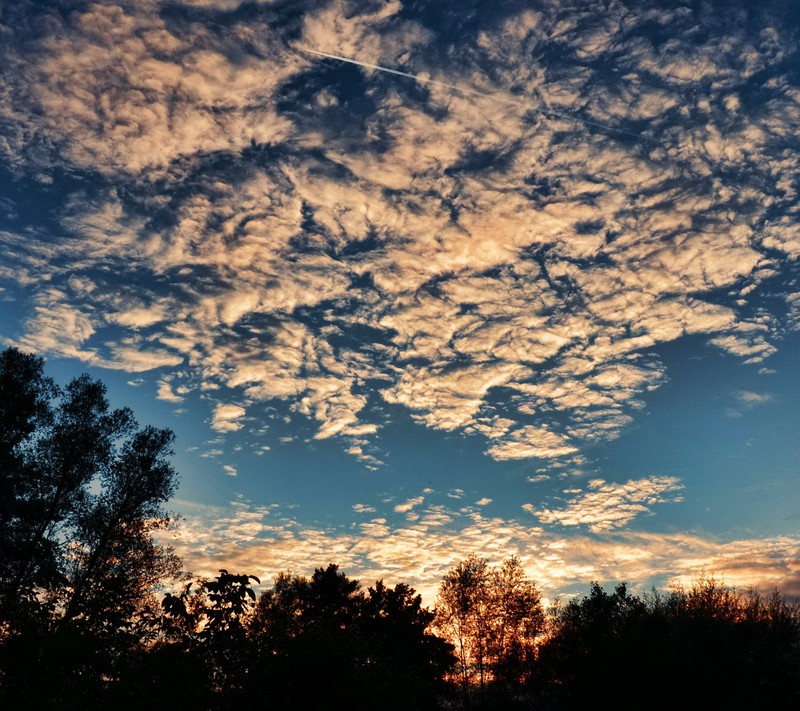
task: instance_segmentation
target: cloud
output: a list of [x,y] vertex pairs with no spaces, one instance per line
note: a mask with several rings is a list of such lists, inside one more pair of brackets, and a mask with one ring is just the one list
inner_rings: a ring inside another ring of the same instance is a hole
[[787,320],[789,328],[796,330],[800,330],[800,292],[794,292],[787,295],[786,299],[789,309]]
[[[384,405],[399,405],[425,427],[483,437],[488,457],[573,462],[585,445],[618,437],[644,407],[644,395],[669,378],[658,353],[664,345],[695,334],[746,363],[762,363],[775,352],[784,328],[777,318],[754,317],[752,303],[775,290],[794,314],[797,298],[771,284],[800,254],[796,209],[797,152],[789,149],[798,116],[796,89],[772,70],[790,55],[784,29],[756,12],[753,33],[733,21],[710,22],[702,39],[684,12],[647,4],[631,14],[620,6],[564,17],[558,2],[542,2],[535,10],[506,6],[491,24],[450,44],[451,30],[392,1],[352,12],[341,2],[302,5],[291,38],[277,4],[261,3],[251,12],[225,0],[189,3],[227,13],[224,34],[210,19],[215,13],[163,14],[158,3],[89,5],[65,16],[36,3],[21,3],[0,79],[0,118],[10,129],[0,142],[2,162],[41,191],[60,174],[82,176],[48,207],[48,218],[60,228],[0,233],[0,281],[20,295],[21,332],[12,340],[26,348],[133,372],[170,369],[176,377],[156,383],[158,396],[174,403],[189,389],[223,389],[224,409],[277,399],[315,424],[317,440],[336,438],[368,467],[382,466],[370,443],[380,437]],[[291,49],[294,43],[425,76],[478,94],[360,69]],[[221,432],[239,430],[244,411],[217,409],[210,425]],[[650,41],[654,26],[671,36],[660,50]]]
[[[239,41],[254,43],[266,56],[245,53],[234,60],[223,38],[205,31],[195,35],[191,27],[180,22],[167,23],[158,12],[158,4],[148,2],[133,6],[114,3],[90,5],[65,16],[43,7],[38,13],[30,3],[27,14],[31,25],[18,27],[20,41],[9,55],[16,82],[8,78],[5,87],[11,99],[7,111],[23,128],[35,120],[42,134],[40,140],[55,149],[58,159],[109,175],[165,168],[170,162],[199,152],[235,149],[248,144],[251,138],[266,143],[286,137],[287,122],[275,113],[268,99],[277,84],[295,71],[298,63],[293,54],[277,45],[265,42],[239,23]],[[12,135],[10,150],[35,160],[20,137]],[[46,22],[52,31],[43,35],[35,31],[36,21]]]
[[212,418],[211,425],[213,429],[219,432],[227,432],[236,431],[242,428],[243,424],[239,420],[245,416],[246,412],[244,408],[237,405],[220,403],[215,406]]
[[776,348],[765,340],[763,336],[760,335],[748,338],[744,338],[736,335],[726,335],[711,339],[710,343],[726,351],[738,356],[744,357],[746,363],[760,363],[768,356],[776,352]]
[[590,531],[597,532],[607,531],[625,526],[636,517],[650,513],[655,504],[680,502],[683,498],[677,493],[685,487],[676,477],[661,477],[656,476],[638,480],[630,480],[623,484],[608,483],[601,479],[589,481],[587,492],[577,489],[568,492],[573,495],[563,508],[537,508],[530,504],[523,505],[523,509],[536,516],[544,524],[558,523],[564,526],[587,526]]
[[544,428],[531,426],[526,426],[511,433],[510,439],[489,449],[488,453],[497,460],[561,457],[576,452],[577,448],[567,443],[565,438]]
[[358,503],[353,505],[352,508],[356,513],[374,513],[376,509],[375,508],[365,504]]
[[737,400],[746,407],[754,407],[767,404],[773,401],[773,395],[769,393],[759,393],[751,391],[739,391],[736,395]]
[[743,390],[735,393],[735,398],[738,403],[738,408],[728,408],[726,411],[726,416],[735,418],[742,417],[742,410],[749,410],[756,407],[760,407],[768,404],[774,401],[774,396],[770,393],[759,393],[752,391]]
[[161,379],[158,384],[157,397],[161,400],[174,403],[179,403],[185,399],[174,392],[170,383]]
[[[193,573],[213,576],[220,567],[249,572],[267,581],[286,569],[304,575],[333,561],[348,575],[369,584],[380,578],[391,584],[406,582],[422,593],[426,605],[433,605],[443,575],[460,560],[477,550],[494,564],[514,554],[519,557],[527,573],[547,598],[586,592],[590,581],[628,582],[632,589],[666,588],[671,584],[685,582],[706,572],[739,587],[755,586],[767,592],[777,585],[785,595],[800,595],[800,540],[792,535],[744,539],[723,539],[691,533],[652,533],[637,531],[603,530],[590,535],[563,536],[559,533],[518,520],[484,516],[478,510],[453,511],[436,502],[422,508],[418,519],[394,524],[384,515],[360,524],[355,532],[343,522],[342,527],[301,525],[293,516],[276,506],[258,506],[240,499],[226,506],[211,507],[190,502],[177,502],[184,517],[179,533],[169,541]],[[656,498],[664,493],[658,485],[648,487]]]
[[26,350],[43,353],[52,353],[63,357],[74,358],[91,362],[97,358],[96,350],[84,347],[86,343],[96,331],[96,321],[90,309],[82,309],[68,302],[65,292],[55,287],[47,286],[35,295],[32,305],[32,312],[25,322],[25,331],[21,337],[17,339],[16,345]]
[[424,496],[419,496],[407,500],[407,501],[401,504],[397,504],[394,508],[394,511],[400,513],[407,513],[411,511],[417,506],[424,502],[425,499]]
[[147,347],[140,343],[139,339],[129,338],[119,342],[109,342],[105,345],[110,351],[109,357],[96,359],[96,364],[110,369],[121,370],[128,372],[144,372],[160,368],[174,367],[183,364],[183,358],[179,355],[166,349]]

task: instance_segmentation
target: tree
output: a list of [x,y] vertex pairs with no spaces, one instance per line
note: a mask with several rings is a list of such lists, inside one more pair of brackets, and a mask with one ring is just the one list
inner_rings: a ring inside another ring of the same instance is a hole
[[[305,708],[316,709],[345,707],[359,689],[364,651],[363,641],[357,631],[361,596],[360,584],[342,573],[332,564],[324,568],[317,568],[310,578],[283,573],[277,577],[273,587],[263,592],[258,602],[251,630],[258,650],[259,671],[253,677],[261,680],[267,702],[278,708],[288,708],[296,698],[303,698]],[[315,682],[310,686],[308,680],[313,678]]]
[[[557,687],[570,703],[578,705],[600,699],[612,698],[623,678],[631,677],[629,685],[635,685],[638,680],[631,667],[637,662],[634,656],[641,653],[634,641],[639,639],[636,626],[646,611],[641,599],[629,594],[625,582],[616,586],[613,593],[609,594],[597,582],[591,582],[589,595],[580,599],[576,598],[553,608],[550,634],[540,649],[538,670],[546,686]],[[615,693],[627,696],[627,689]]]
[[369,707],[392,710],[437,708],[437,698],[444,692],[443,679],[453,665],[452,645],[429,631],[435,617],[434,613],[423,607],[421,597],[408,585],[399,582],[394,588],[384,585],[383,581],[378,581],[368,589],[362,604],[360,631],[364,638],[368,657],[364,679]]
[[767,708],[774,709],[791,709],[800,707],[800,606],[785,600],[777,591],[765,599],[754,590],[744,591],[723,585],[713,578],[702,577],[692,583],[688,589],[676,588],[668,595],[654,598],[650,605],[651,615],[663,619],[663,628],[669,632],[661,647],[668,650],[669,657],[659,658],[660,666],[678,674],[679,678],[672,688],[675,695],[692,689],[693,698],[705,706],[718,705],[733,709]]
[[229,708],[241,697],[251,665],[250,656],[252,645],[247,636],[256,597],[250,581],[261,582],[256,576],[244,574],[232,574],[223,568],[215,579],[188,583],[181,595],[167,594],[162,602],[165,620],[166,640],[154,648],[154,653],[172,669],[171,678],[162,678],[161,683],[152,685],[154,694],[161,697],[164,685],[173,685],[181,677],[201,677],[200,689],[196,681],[194,702],[210,708]]
[[66,461],[65,445],[68,437],[59,437],[59,433],[70,434],[68,424],[81,409],[93,416],[93,403],[86,403],[92,396],[84,397],[84,382],[76,382],[58,409],[54,412],[52,400],[62,394],[50,378],[43,376],[43,359],[9,348],[0,355],[0,457],[0,524],[2,528],[0,539],[0,619],[7,621],[26,619],[35,608],[37,590],[50,588],[60,582],[57,544],[52,534],[76,499],[89,474],[78,466],[70,466]]
[[436,627],[454,644],[458,658],[458,672],[462,691],[468,701],[476,687],[482,694],[489,685],[495,688],[504,687],[508,690],[521,687],[533,663],[535,640],[543,632],[544,618],[540,596],[535,586],[526,576],[519,560],[514,556],[495,568],[490,568],[487,561],[472,555],[458,563],[446,574],[440,586],[436,606]]
[[142,640],[146,629],[154,630],[155,589],[166,576],[178,573],[178,559],[154,540],[154,533],[170,524],[162,507],[175,489],[175,473],[168,461],[173,437],[171,431],[139,426],[128,408],[110,410],[104,384],[85,375],[75,378],[62,390],[43,374],[44,360],[11,348],[0,354],[0,490],[3,494],[0,511],[0,678],[5,677],[4,693],[32,693],[26,705],[58,705],[41,683],[23,691],[27,676],[41,664],[64,671],[63,678],[51,673],[52,690],[79,706],[81,701],[76,684],[87,690],[94,683],[102,687],[113,679],[125,651]]
[[666,595],[654,592],[642,598],[630,595],[622,583],[610,594],[593,582],[589,595],[555,608],[550,635],[541,647],[538,664],[542,693],[568,708],[577,708],[588,704],[634,706],[647,699],[649,708],[665,710],[684,705],[689,698],[693,706],[708,708],[745,709],[757,708],[796,709],[800,700],[800,608],[775,594],[766,600],[754,592],[745,593],[726,587],[711,579],[699,579],[687,590],[678,588]]
[[494,681],[509,687],[517,687],[524,684],[531,671],[534,661],[536,640],[544,630],[545,618],[540,595],[534,584],[527,577],[518,558],[512,556],[492,571],[490,593],[492,616],[488,647]]
[[[113,609],[117,630],[126,621],[131,620],[136,609],[150,590],[170,574],[177,573],[177,561],[155,542],[151,533],[168,526],[169,520],[160,505],[171,497],[174,487],[174,472],[167,459],[174,436],[170,431],[146,427],[133,433],[121,446],[100,473],[101,492],[86,495],[73,513],[73,552],[66,566],[68,582],[62,621],[67,622],[80,617],[84,624],[108,624],[107,616]],[[133,428],[129,421],[125,428]]]
[[472,554],[466,559],[459,562],[445,576],[440,586],[436,603],[436,625],[454,645],[458,658],[458,669],[463,690],[467,695],[471,685],[476,682],[482,687],[485,683],[486,661],[486,646],[489,635],[489,573],[488,562]]
[[442,676],[451,667],[450,645],[427,631],[434,615],[421,606],[421,598],[408,586],[400,584],[392,588],[379,581],[364,593],[358,581],[349,579],[332,564],[316,570],[310,579],[285,573],[278,576],[273,587],[261,594],[251,628],[251,635],[257,647],[258,669],[250,678],[259,685],[253,688],[252,700],[257,698],[277,708],[292,708],[301,697],[305,709],[343,708],[436,709]]

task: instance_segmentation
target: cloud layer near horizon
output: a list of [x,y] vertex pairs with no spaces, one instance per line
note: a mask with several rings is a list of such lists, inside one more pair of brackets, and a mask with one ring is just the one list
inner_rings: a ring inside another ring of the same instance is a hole
[[[656,347],[694,333],[748,363],[760,363],[775,350],[798,300],[784,280],[800,255],[797,189],[800,91],[790,70],[798,45],[768,4],[761,11],[695,14],[680,6],[543,2],[534,10],[517,3],[474,27],[456,4],[417,14],[399,2],[261,3],[240,8],[236,2],[21,3],[3,15],[0,156],[11,174],[54,198],[49,216],[54,226],[0,231],[1,277],[24,310],[24,329],[12,340],[27,348],[133,372],[166,369],[157,391],[166,402],[178,402],[187,392],[225,388],[208,420],[218,432],[236,431],[254,402],[281,400],[316,424],[316,438],[337,437],[369,466],[380,465],[370,450],[381,424],[380,403],[401,405],[429,428],[479,434],[494,460],[543,459],[580,465],[582,444],[615,438],[641,407],[643,395],[667,378]],[[303,46],[396,68],[470,90],[465,93],[335,62],[302,52]],[[779,297],[773,311],[761,307],[764,296]],[[8,204],[12,226],[22,207]]]
[[[361,522],[353,528],[322,526],[310,528],[276,505],[259,506],[240,498],[223,506],[211,507],[183,502],[186,513],[177,536],[168,540],[195,575],[213,577],[221,567],[259,576],[265,585],[284,570],[305,576],[333,561],[343,572],[369,586],[381,578],[389,584],[410,583],[422,594],[425,604],[432,606],[443,575],[460,560],[475,552],[495,563],[516,554],[529,576],[546,596],[585,594],[591,581],[610,583],[626,581],[636,590],[687,584],[704,575],[741,588],[756,587],[766,594],[777,586],[785,596],[800,597],[800,542],[793,536],[721,539],[694,533],[657,533],[641,531],[604,532],[600,535],[581,533],[566,538],[544,527],[488,514],[478,502],[454,506],[431,491],[413,506],[415,514],[399,524],[390,523],[391,510],[360,506]],[[614,516],[612,508],[606,508],[606,515]]]

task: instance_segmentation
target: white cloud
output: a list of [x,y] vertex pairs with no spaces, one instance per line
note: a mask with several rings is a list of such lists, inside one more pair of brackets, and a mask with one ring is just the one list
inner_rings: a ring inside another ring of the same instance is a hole
[[68,303],[65,293],[52,288],[40,292],[36,299],[32,317],[26,322],[26,333],[19,340],[19,346],[24,349],[42,353],[47,353],[91,362],[97,358],[96,350],[84,348],[84,345],[96,331],[95,320],[92,315]]
[[767,357],[777,351],[776,348],[765,340],[763,336],[742,337],[737,335],[727,335],[711,338],[710,343],[726,351],[738,356],[745,358],[745,363],[758,363],[763,361]]
[[654,504],[679,502],[683,498],[677,493],[684,488],[680,480],[674,477],[653,477],[637,480],[631,480],[623,484],[608,483],[601,479],[593,480],[589,482],[587,491],[575,490],[571,491],[572,496],[563,508],[537,508],[530,504],[523,505],[523,509],[538,517],[544,524],[558,523],[564,526],[586,525],[593,532],[606,531],[622,527],[638,516],[650,513]]
[[743,416],[742,410],[748,410],[766,405],[774,401],[774,396],[770,393],[758,393],[753,391],[744,390],[736,392],[734,397],[738,402],[738,409],[731,407],[726,410],[726,416],[734,418],[739,418]]
[[499,460],[514,459],[545,458],[562,457],[576,452],[577,448],[569,443],[565,438],[543,427],[526,426],[512,432],[509,439],[490,448],[488,452],[492,457]]
[[238,62],[230,61],[225,46],[206,33],[202,42],[177,24],[167,26],[152,3],[124,7],[111,3],[90,5],[64,19],[57,13],[47,14],[52,31],[27,47],[26,57],[12,56],[20,82],[25,82],[27,104],[13,103],[9,108],[23,124],[33,121],[71,164],[108,174],[165,168],[170,161],[202,151],[238,149],[249,143],[251,137],[264,144],[286,138],[288,124],[266,100],[277,85],[300,67],[296,56],[240,25],[240,39],[262,46],[266,56],[241,56]]
[[183,363],[183,357],[165,349],[144,347],[141,343],[131,340],[127,340],[119,343],[107,343],[111,353],[109,357],[96,360],[97,364],[107,368],[132,372],[143,372],[160,368],[179,366]]
[[154,325],[164,320],[167,315],[167,312],[163,303],[158,305],[134,307],[116,314],[109,314],[109,320],[114,321],[120,325],[135,328],[141,328]]
[[[747,301],[718,303],[721,288],[754,300],[769,279],[800,254],[794,176],[800,161],[783,143],[796,133],[797,92],[778,76],[765,81],[769,112],[749,103],[740,78],[760,76],[787,54],[779,27],[745,39],[741,28],[722,24],[698,41],[681,12],[651,7],[623,14],[619,7],[564,18],[556,1],[506,14],[451,54],[426,52],[435,35],[394,1],[352,13],[339,1],[305,9],[301,43],[324,51],[420,73],[478,94],[428,84],[424,100],[411,91],[414,81],[364,71],[363,96],[371,107],[363,116],[336,98],[335,62],[292,50],[274,24],[234,16],[224,39],[197,20],[167,22],[151,5],[94,4],[68,17],[47,13],[46,33],[11,27],[5,34],[28,38],[7,48],[10,71],[0,79],[2,118],[17,129],[0,141],[0,154],[19,171],[97,171],[113,188],[75,191],[60,208],[63,233],[0,234],[0,278],[31,291],[19,346],[133,372],[181,367],[181,376],[159,382],[159,398],[178,402],[184,377],[201,390],[226,388],[223,399],[283,400],[317,425],[316,440],[337,437],[370,468],[382,461],[365,445],[381,431],[377,403],[400,404],[428,428],[481,435],[492,458],[571,461],[583,443],[617,437],[668,374],[651,352],[692,333],[750,364],[774,354],[781,325],[745,316]],[[297,79],[321,99],[282,111]],[[211,426],[228,432],[242,427],[237,411],[220,410]],[[650,22],[671,30],[661,56],[649,41]],[[533,47],[573,60],[548,64],[524,61]],[[603,58],[626,70],[610,79],[592,61]],[[584,121],[625,129],[631,119],[640,122],[643,139]],[[235,0],[191,0],[196,5],[234,10]]]
[[767,404],[773,401],[773,395],[769,393],[759,393],[751,391],[739,391],[736,395],[737,399],[746,407],[754,407]]
[[184,398],[174,392],[170,383],[161,379],[158,383],[157,397],[161,400],[174,403],[182,402]]
[[169,540],[190,570],[201,575],[214,575],[221,567],[255,574],[267,581],[284,570],[307,574],[334,561],[343,572],[368,584],[383,578],[388,584],[407,583],[422,593],[425,604],[432,606],[442,577],[456,562],[477,551],[495,564],[512,555],[518,556],[527,573],[547,597],[586,591],[591,580],[627,581],[632,589],[666,588],[670,583],[687,582],[703,573],[712,573],[727,583],[745,588],[753,585],[767,592],[777,586],[788,596],[800,594],[800,541],[795,535],[724,540],[692,533],[663,534],[614,530],[599,531],[589,536],[577,534],[567,538],[524,521],[483,516],[479,511],[456,512],[434,504],[421,509],[418,519],[394,525],[382,516],[360,523],[356,529],[302,525],[279,507],[256,506],[242,501],[227,506],[211,507],[177,501],[184,516],[177,538]]
[[419,496],[408,499],[405,503],[395,505],[394,511],[400,513],[407,513],[424,502],[425,498],[424,496]]
[[213,429],[219,432],[226,432],[235,431],[240,429],[244,426],[239,420],[245,416],[246,412],[244,408],[237,405],[220,403],[215,406],[212,418],[211,425]]

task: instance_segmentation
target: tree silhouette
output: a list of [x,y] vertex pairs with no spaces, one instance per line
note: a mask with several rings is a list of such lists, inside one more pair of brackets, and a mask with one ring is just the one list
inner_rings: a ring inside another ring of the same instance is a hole
[[259,600],[251,629],[258,651],[258,669],[250,678],[258,683],[252,694],[279,709],[294,707],[297,699],[302,698],[304,709],[344,708],[435,709],[442,677],[451,664],[450,646],[427,631],[433,615],[421,606],[421,598],[409,587],[401,584],[392,589],[379,581],[364,593],[357,581],[348,578],[332,564],[325,568],[317,568],[311,578],[283,574],[277,577],[273,588],[265,591]]
[[393,588],[378,580],[375,585],[369,588],[362,604],[360,631],[364,638],[368,656],[365,677],[366,695],[372,708],[398,709],[420,709],[435,708],[437,699],[444,691],[443,678],[453,664],[452,645],[428,631],[434,619],[434,613],[422,607],[421,597],[407,585],[400,583]]
[[337,565],[315,569],[311,578],[286,574],[278,576],[272,589],[266,590],[259,599],[253,624],[253,633],[258,649],[259,668],[258,677],[262,679],[269,703],[278,708],[287,708],[298,698],[303,698],[307,709],[344,707],[348,698],[357,693],[361,682],[361,662],[364,657],[363,641],[357,633],[356,626],[360,610],[360,584],[338,571]]
[[[43,359],[9,348],[0,355],[0,490],[3,494],[0,512],[0,693],[14,705],[68,708],[85,705],[87,696],[98,696],[116,677],[127,653],[155,631],[155,587],[178,570],[178,559],[154,541],[153,534],[170,523],[162,507],[174,489],[175,473],[168,461],[173,436],[171,431],[139,427],[129,409],[110,410],[104,384],[85,375],[75,378],[62,390],[43,374]],[[42,664],[50,670],[45,683],[34,683],[35,675]]]
[[800,610],[776,594],[766,599],[753,592],[745,593],[723,586],[712,579],[699,579],[689,590],[677,589],[666,595],[654,592],[642,598],[630,595],[623,583],[610,594],[593,582],[589,595],[555,608],[551,634],[540,649],[538,668],[541,695],[559,708],[575,708],[590,704],[634,706],[646,699],[648,708],[666,710],[690,703],[702,708],[748,709],[756,708],[797,709],[800,698]]
[[241,697],[251,665],[250,656],[252,645],[248,638],[248,630],[256,597],[250,581],[261,582],[256,576],[244,574],[232,574],[223,568],[215,579],[189,583],[180,595],[168,593],[162,601],[166,634],[164,642],[156,646],[155,651],[172,669],[170,684],[182,675],[196,678],[198,665],[203,670],[201,683],[195,701],[199,700],[208,708],[228,708]]
[[[637,597],[629,595],[625,582],[616,586],[613,593],[609,594],[598,583],[592,582],[588,597],[571,600],[563,606],[556,606],[552,611],[553,619],[549,637],[540,651],[540,672],[546,676],[550,684],[565,688],[570,703],[581,704],[612,697],[619,684],[621,675],[627,676],[630,672],[631,655],[636,653],[631,647],[632,640],[638,638],[632,628],[645,611],[644,603]],[[622,697],[627,698],[627,690],[621,690]]]

